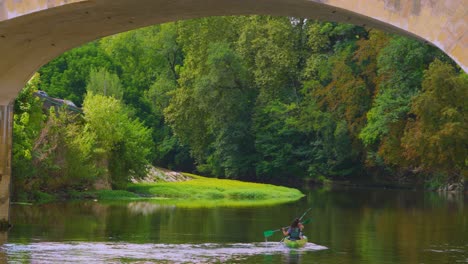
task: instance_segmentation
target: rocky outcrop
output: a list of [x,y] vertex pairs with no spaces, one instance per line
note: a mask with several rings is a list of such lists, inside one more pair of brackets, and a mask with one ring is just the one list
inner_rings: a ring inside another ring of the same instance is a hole
[[132,179],[132,182],[136,183],[147,182],[177,182],[191,180],[192,178],[181,173],[173,171],[166,169],[150,166],[147,176],[142,179]]
[[437,189],[438,192],[463,192],[465,189],[465,182],[463,179],[459,182],[451,183],[447,183],[447,184]]

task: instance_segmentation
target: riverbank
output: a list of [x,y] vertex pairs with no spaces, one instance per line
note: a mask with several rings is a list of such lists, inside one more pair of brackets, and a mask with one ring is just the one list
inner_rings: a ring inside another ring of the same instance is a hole
[[178,173],[169,171],[162,169],[153,169],[153,172],[145,179],[141,181],[134,181],[127,186],[125,190],[110,190],[76,191],[69,193],[68,199],[79,200],[114,201],[129,201],[138,200],[155,201],[162,203],[178,204],[186,207],[203,205],[206,206],[220,206],[218,205],[239,206],[268,205],[295,201],[305,196],[299,190],[292,188],[268,184],[264,184],[225,179],[209,178],[187,173]]
[[392,189],[408,190],[431,191],[443,193],[461,193],[468,192],[468,178],[459,176],[455,177],[447,177],[441,174],[435,176],[431,176],[426,174],[413,174],[411,175],[397,172],[393,174],[386,172],[381,172],[370,175],[362,174],[346,178],[339,177],[333,178],[320,177],[316,179],[307,178],[302,181],[291,183],[278,183],[279,185],[292,186],[299,186],[318,187],[322,186],[327,187],[342,187],[365,188]]
[[193,179],[181,182],[151,183],[135,183],[128,186],[127,190],[144,195],[177,198],[204,199],[226,199],[243,200],[247,199],[254,200],[260,200],[282,198],[295,198],[304,196],[298,190],[290,188],[268,184],[253,183],[234,180],[210,178],[185,173],[183,174]]

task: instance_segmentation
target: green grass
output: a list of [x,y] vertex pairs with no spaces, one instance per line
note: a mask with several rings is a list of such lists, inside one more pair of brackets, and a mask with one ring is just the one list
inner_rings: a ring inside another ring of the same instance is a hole
[[71,194],[72,199],[96,199],[102,201],[114,202],[134,200],[142,200],[153,203],[173,205],[190,208],[227,206],[232,207],[261,206],[265,206],[290,202],[297,200],[304,196],[300,191],[296,189],[266,184],[253,183],[222,179],[210,178],[189,174],[184,174],[192,178],[192,180],[181,182],[175,182],[141,183],[129,184],[126,190],[104,190],[98,191],[76,192]]
[[295,189],[267,184],[252,183],[233,180],[210,178],[189,174],[184,174],[193,178],[192,180],[182,182],[148,183],[132,184],[127,187],[127,190],[136,193],[146,196],[153,196],[171,198],[177,198],[205,200],[217,200],[224,199],[237,201],[244,200],[254,201],[257,200],[274,200],[281,199],[296,200],[304,196],[301,192]]

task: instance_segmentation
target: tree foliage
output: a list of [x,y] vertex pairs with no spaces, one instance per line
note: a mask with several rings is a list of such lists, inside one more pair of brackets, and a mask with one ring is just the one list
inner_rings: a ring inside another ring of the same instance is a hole
[[[14,195],[17,195],[18,190],[27,185],[34,176],[37,171],[33,165],[34,154],[33,149],[36,139],[39,135],[44,121],[44,116],[42,112],[41,103],[39,99],[33,95],[37,91],[40,80],[39,75],[36,73],[26,85],[15,101],[14,109],[13,132],[12,161],[12,170],[15,177],[13,182],[15,191]],[[29,186],[30,191],[34,186]]]
[[122,101],[123,93],[123,89],[119,78],[116,74],[110,73],[104,68],[96,69],[92,68],[90,72],[89,80],[86,87],[86,91],[95,94],[100,94],[106,96],[110,96]]
[[112,97],[108,97],[101,95],[96,95],[88,93],[83,104],[84,118],[86,123],[83,129],[83,133],[90,134],[89,138],[95,138],[93,146],[94,152],[98,155],[98,159],[102,160],[106,163],[104,169],[109,169],[112,182],[115,186],[119,186],[129,180],[129,176],[142,177],[146,175],[149,156],[152,148],[151,131],[142,124],[138,119],[132,118],[129,112],[120,101]]
[[[467,77],[449,58],[436,49],[418,41],[358,26],[298,18],[263,16],[240,16],[236,17],[211,17],[157,25],[108,37],[65,53],[41,69],[41,82],[33,81],[18,100],[15,121],[15,148],[16,170],[27,176],[35,158],[49,151],[48,147],[59,143],[65,146],[63,157],[76,155],[91,178],[108,177],[114,186],[122,186],[131,174],[136,177],[145,175],[148,163],[177,170],[196,171],[206,175],[267,181],[311,178],[352,179],[363,175],[373,179],[376,172],[410,177],[421,171],[426,175],[451,175],[450,179],[459,179],[466,169],[466,111]],[[49,132],[42,139],[39,132],[42,122],[30,88],[46,90],[51,96],[83,103],[84,118],[49,117]],[[50,154],[46,171],[67,167]],[[70,163],[68,174],[80,167]]]
[[41,77],[41,82],[38,88],[47,92],[50,96],[70,100],[78,105],[82,105],[90,72],[92,68],[105,68],[110,72],[115,72],[117,69],[111,58],[104,51],[100,46],[99,42],[92,42],[69,51],[53,60],[39,70]]
[[415,166],[421,165],[427,170],[446,170],[453,173],[462,169],[466,169],[468,154],[468,118],[466,114],[468,109],[468,94],[467,90],[468,84],[468,76],[464,73],[458,74],[453,67],[449,64],[437,60],[432,63],[427,71],[425,71],[421,94],[414,99],[411,106],[411,112],[415,117],[409,120],[406,126],[406,130],[402,140],[405,151],[405,156],[412,161]]

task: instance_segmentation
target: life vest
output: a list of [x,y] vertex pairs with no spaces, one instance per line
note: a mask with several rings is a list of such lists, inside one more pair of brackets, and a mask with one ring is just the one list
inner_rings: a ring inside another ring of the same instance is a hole
[[300,240],[301,232],[300,228],[290,228],[289,231],[289,238],[292,240]]

